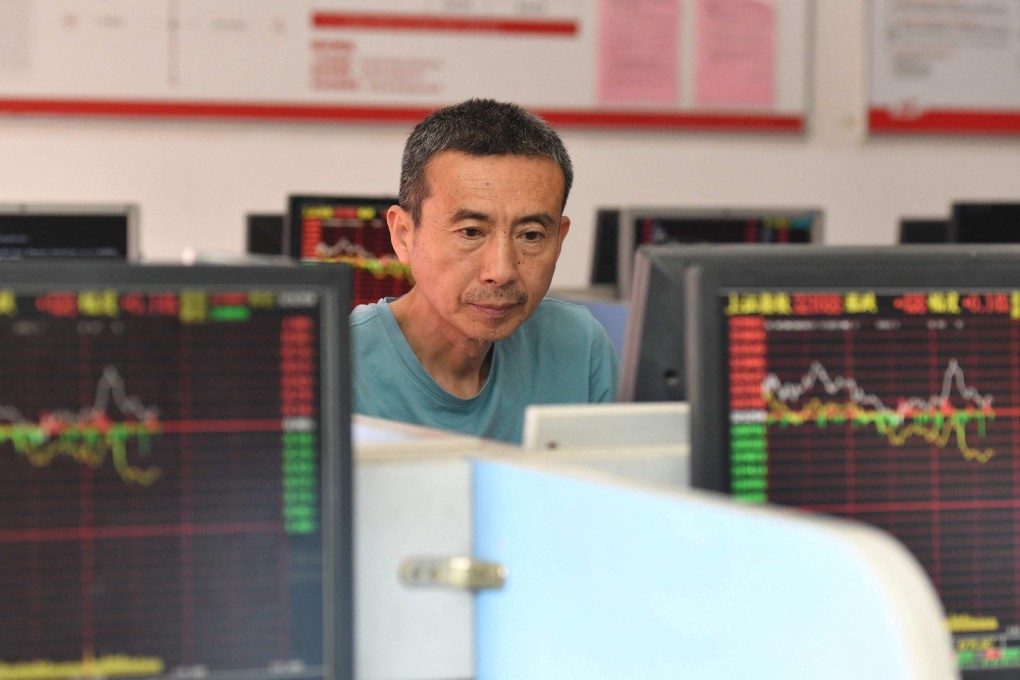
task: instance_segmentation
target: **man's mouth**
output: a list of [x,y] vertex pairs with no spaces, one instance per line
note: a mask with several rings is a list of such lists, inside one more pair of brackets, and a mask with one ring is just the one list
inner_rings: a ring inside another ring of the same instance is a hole
[[499,318],[507,315],[518,306],[514,303],[494,303],[474,302],[471,306],[482,314],[492,318]]

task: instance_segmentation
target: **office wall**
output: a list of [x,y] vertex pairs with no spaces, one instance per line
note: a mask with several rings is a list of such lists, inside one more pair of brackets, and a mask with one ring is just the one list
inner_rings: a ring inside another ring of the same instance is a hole
[[[1020,138],[866,137],[865,128],[867,57],[864,1],[818,0],[814,5],[813,67],[809,132],[791,136],[565,128],[561,131],[577,165],[577,183],[566,210],[575,223],[553,284],[560,288],[584,286],[588,273],[595,209],[602,205],[627,204],[718,206],[820,206],[826,211],[826,242],[837,244],[887,244],[895,241],[898,219],[904,215],[944,215],[953,199],[1020,199]],[[141,250],[148,260],[178,259],[185,248],[232,253],[243,252],[245,212],[281,212],[288,192],[387,194],[396,192],[400,153],[409,125],[301,124],[213,121],[83,119],[0,116],[0,202],[138,202],[142,212]]]

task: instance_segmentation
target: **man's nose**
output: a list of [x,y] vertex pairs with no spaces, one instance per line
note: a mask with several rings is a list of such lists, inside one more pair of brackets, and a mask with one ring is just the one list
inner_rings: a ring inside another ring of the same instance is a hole
[[513,247],[512,238],[500,235],[494,235],[488,240],[483,250],[480,277],[483,282],[489,283],[500,286],[512,281],[516,275],[516,253]]

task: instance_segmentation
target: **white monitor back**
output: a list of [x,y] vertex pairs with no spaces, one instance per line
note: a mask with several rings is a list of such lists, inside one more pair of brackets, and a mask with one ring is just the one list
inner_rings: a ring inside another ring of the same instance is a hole
[[689,486],[689,447],[690,433],[688,404],[681,402],[634,402],[625,403],[533,405],[526,408],[522,446],[527,455],[604,472],[644,482],[681,486]]

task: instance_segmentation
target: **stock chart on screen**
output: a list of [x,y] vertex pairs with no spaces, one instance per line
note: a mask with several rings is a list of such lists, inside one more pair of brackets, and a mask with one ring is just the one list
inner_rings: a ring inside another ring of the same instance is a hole
[[340,531],[329,496],[335,493],[325,469],[341,474],[329,452],[337,441],[324,421],[337,416],[321,397],[324,389],[339,389],[324,364],[327,327],[335,334],[346,302],[332,299],[313,274],[294,266],[282,285],[266,272],[235,271],[210,277],[200,269],[171,268],[159,274],[128,267],[100,283],[10,283],[13,274],[0,277],[0,534],[0,679],[142,677],[323,678],[337,667],[333,607],[324,603],[337,586],[332,575],[337,555],[328,532]]
[[303,262],[344,263],[352,268],[354,280],[353,304],[371,303],[388,296],[398,297],[412,288],[412,280],[409,268],[400,262],[393,250],[386,218],[387,209],[398,202],[397,198],[375,197],[291,195],[288,199],[288,222],[291,256]]
[[1020,586],[1015,579],[1020,558],[1020,287],[857,285],[867,274],[848,275],[853,283],[838,286],[839,271],[815,275],[796,271],[771,277],[786,282],[772,287],[767,274],[756,286],[726,285],[727,274],[707,274],[700,292],[702,330],[694,343],[703,349],[717,341],[718,350],[706,354],[708,366],[698,372],[692,396],[709,422],[698,436],[698,446],[716,460],[702,463],[697,484],[727,492],[746,502],[780,504],[852,518],[883,528],[900,540],[924,566],[943,602],[959,668],[972,673],[1020,668]]

